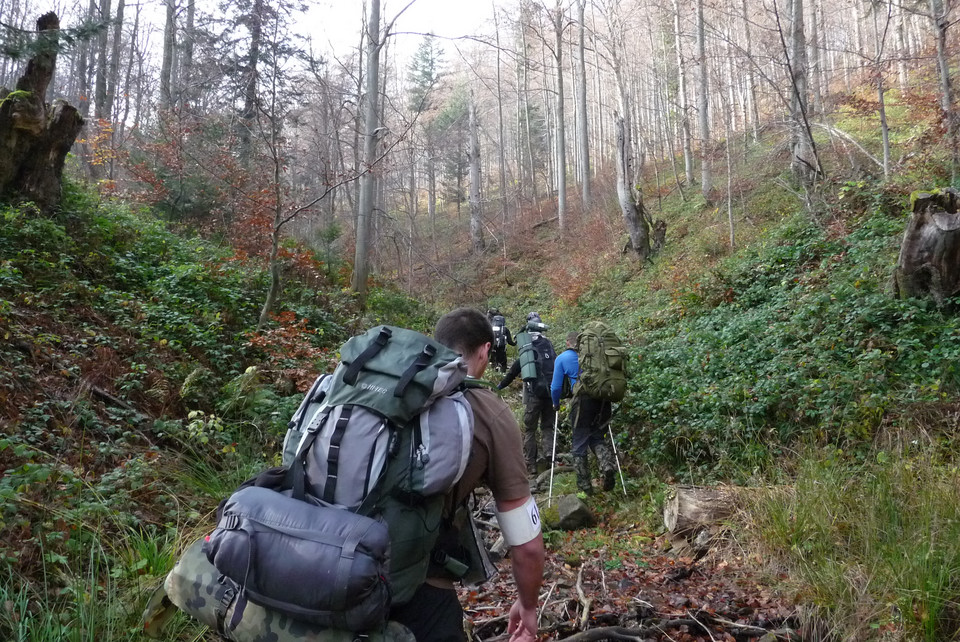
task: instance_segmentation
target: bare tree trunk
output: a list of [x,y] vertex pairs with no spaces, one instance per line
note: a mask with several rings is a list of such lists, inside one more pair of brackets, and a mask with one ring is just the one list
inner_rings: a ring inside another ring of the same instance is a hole
[[885,101],[884,56],[886,38],[892,19],[892,0],[888,0],[886,4],[887,11],[882,33],[877,22],[879,7],[873,7],[873,23],[876,54],[874,71],[878,101],[878,109],[882,138],[884,179],[888,180],[890,176],[890,167],[891,155],[889,129],[886,114]]
[[562,237],[565,233],[567,225],[566,216],[566,159],[565,136],[565,104],[562,55],[562,40],[564,15],[561,0],[557,0],[554,17],[555,39],[554,59],[556,64],[557,80],[556,125],[556,177],[558,226]]
[[364,109],[364,170],[360,177],[360,189],[358,209],[355,258],[352,288],[357,294],[360,303],[363,307],[366,302],[375,193],[376,193],[376,179],[373,169],[375,162],[379,120],[379,57],[381,46],[380,17],[380,0],[370,0],[367,30],[367,48],[366,85]]
[[616,159],[617,169],[617,190],[618,200],[623,216],[625,226],[630,237],[631,247],[637,257],[641,262],[646,260],[650,255],[649,230],[646,219],[641,213],[642,204],[634,200],[634,192],[630,183],[630,157],[631,149],[630,134],[622,116],[616,113],[615,117],[617,149]]
[[821,37],[817,15],[820,11],[820,3],[816,0],[810,0],[810,37],[807,48],[810,65],[810,85],[812,90],[809,94],[813,101],[813,107],[812,114],[823,114],[823,93],[822,76],[820,66],[820,52],[822,48],[819,43]]
[[540,201],[536,179],[536,166],[533,152],[532,131],[530,116],[529,93],[529,66],[527,58],[527,52],[526,31],[525,27],[521,24],[521,37],[523,52],[521,57],[522,71],[522,86],[524,117],[523,121],[526,137],[527,158],[529,165],[529,174],[533,198],[539,213],[540,209]]
[[[90,41],[86,41],[79,44],[79,87],[80,101],[79,108],[81,116],[85,118],[88,116],[92,97],[90,82],[90,71],[93,66],[92,62],[94,57],[91,47]],[[96,13],[97,9],[96,0],[90,0],[86,16],[87,19],[92,20],[96,19]]]
[[678,118],[681,129],[682,147],[684,163],[684,171],[687,183],[693,185],[694,181],[692,138],[689,116],[689,107],[687,101],[686,68],[683,56],[681,22],[681,14],[678,0],[673,0],[675,46],[677,62],[677,78]]
[[697,52],[699,67],[699,78],[698,111],[700,130],[701,182],[701,192],[705,200],[709,203],[712,189],[711,148],[710,122],[709,115],[709,91],[708,70],[705,46],[704,0],[697,0]]
[[735,247],[735,229],[732,202],[732,186],[733,166],[731,150],[732,137],[731,116],[731,109],[726,105],[723,106],[724,122],[726,167],[727,179],[727,213],[729,232],[729,241],[731,250]]
[[791,166],[794,174],[806,188],[811,186],[820,172],[819,161],[816,157],[808,120],[808,71],[806,57],[803,0],[791,0],[791,16],[789,69],[792,95],[791,100],[792,140],[793,155]]
[[[758,141],[759,135],[759,112],[757,92],[757,86],[753,62],[748,62],[747,67],[747,87],[752,135],[754,142]],[[747,0],[742,0],[743,21],[744,25],[745,47],[748,61],[753,61],[753,45],[750,24],[750,19],[748,11]]]
[[951,182],[955,184],[960,160],[958,153],[957,134],[953,108],[952,81],[950,73],[947,48],[947,30],[950,24],[943,0],[928,0],[929,4],[930,15],[934,25],[938,68],[941,90],[941,106],[942,116],[946,129],[946,136],[951,152]]
[[135,8],[134,20],[131,33],[130,43],[129,47],[130,51],[128,64],[126,68],[123,89],[123,106],[122,113],[118,119],[117,131],[123,136],[129,114],[131,102],[130,98],[132,91],[132,76],[133,68],[139,55],[138,49],[139,29],[139,22],[141,7],[138,3]]
[[469,152],[470,166],[470,234],[473,249],[475,253],[481,253],[485,248],[485,243],[483,235],[482,220],[480,156],[479,133],[479,125],[477,121],[476,110],[473,92],[471,91],[468,113],[470,134],[470,148]]
[[580,0],[577,5],[578,11],[578,19],[580,24],[578,50],[578,67],[579,83],[577,95],[579,115],[578,128],[578,135],[580,150],[580,170],[582,185],[582,208],[585,215],[589,210],[591,199],[590,178],[590,161],[589,138],[587,108],[587,81],[585,61],[585,36],[586,28],[584,15],[585,11],[586,0]]
[[907,91],[908,79],[907,60],[910,55],[909,46],[906,34],[905,16],[905,12],[903,8],[903,0],[898,0],[898,13],[896,29],[898,59],[897,63],[899,88],[901,92]]
[[[281,262],[279,258],[279,249],[283,224],[291,219],[284,220],[284,205],[283,196],[286,191],[281,184],[283,165],[283,155],[281,150],[280,125],[275,121],[279,119],[278,108],[278,87],[279,61],[273,60],[270,66],[269,121],[270,135],[267,143],[271,161],[273,174],[272,178],[274,219],[271,231],[271,250],[269,258],[270,286],[258,319],[257,331],[261,331],[268,321],[273,307],[281,291]],[[276,20],[271,42],[276,43],[278,39]],[[262,131],[262,126],[258,128]]]
[[187,14],[183,40],[182,72],[180,80],[180,101],[181,107],[190,107],[195,108],[194,102],[193,69],[195,37],[195,8],[196,0],[187,0]]
[[161,107],[168,110],[172,104],[172,97],[171,90],[176,28],[176,0],[165,0],[166,18],[164,29],[162,61],[160,75],[160,87]]
[[264,0],[254,0],[251,10],[247,17],[247,25],[250,35],[250,43],[244,81],[244,101],[238,126],[238,133],[240,144],[240,159],[248,168],[252,168],[253,157],[252,136],[257,109],[258,95],[260,53],[262,42],[262,32],[265,13],[265,7]]
[[125,5],[125,0],[118,0],[114,29],[111,58],[110,63],[110,69],[107,86],[104,110],[108,118],[112,118],[113,114],[116,92],[119,81],[119,74],[123,29],[123,25]]
[[[506,167],[507,163],[506,156],[506,145],[503,102],[501,71],[501,54],[499,24],[496,20],[496,11],[494,11],[497,52],[496,72],[497,78],[497,83],[498,133],[499,169],[501,214],[501,226],[505,228],[508,210]],[[501,230],[501,236],[505,238],[504,230]]]
[[[109,29],[104,28],[97,38],[97,63],[95,91],[95,118],[100,119],[108,119],[110,114],[105,111],[107,96],[107,84],[108,64],[107,57],[109,34]],[[100,0],[100,20],[106,24],[111,20],[111,0]]]

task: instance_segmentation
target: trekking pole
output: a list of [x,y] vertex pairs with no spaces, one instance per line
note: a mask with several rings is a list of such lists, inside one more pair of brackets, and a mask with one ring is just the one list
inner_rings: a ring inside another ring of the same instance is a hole
[[553,482],[557,440],[559,417],[559,411],[556,411],[555,416],[555,422],[551,463],[548,499],[547,507],[550,507],[552,499],[552,494]]
[[621,484],[625,497],[627,496],[627,492],[625,486],[624,478],[615,442],[614,435],[612,431],[612,427],[608,422],[608,430],[611,440],[611,442],[621,482]]

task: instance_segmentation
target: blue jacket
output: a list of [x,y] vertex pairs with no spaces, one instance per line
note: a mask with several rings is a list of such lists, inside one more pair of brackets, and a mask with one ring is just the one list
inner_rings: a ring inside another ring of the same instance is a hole
[[568,377],[571,389],[576,382],[579,372],[578,353],[573,349],[567,349],[556,358],[554,365],[554,370],[551,385],[551,394],[553,405],[558,406],[560,402],[560,398],[563,387],[564,377]]

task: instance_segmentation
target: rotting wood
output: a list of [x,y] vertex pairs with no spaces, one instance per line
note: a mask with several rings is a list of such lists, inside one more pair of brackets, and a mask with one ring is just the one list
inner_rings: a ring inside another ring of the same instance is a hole
[[894,292],[898,298],[908,298],[931,297],[939,305],[960,293],[960,210],[960,193],[951,188],[915,192],[911,195],[912,213],[907,223],[893,277]]
[[45,101],[46,92],[54,73],[59,41],[59,18],[51,11],[37,20],[39,50],[29,61],[14,91],[0,90],[0,196],[17,198],[34,202],[41,210],[48,211],[58,206],[61,198],[61,180],[65,159],[84,123],[77,109],[64,101],[58,100],[49,106]]

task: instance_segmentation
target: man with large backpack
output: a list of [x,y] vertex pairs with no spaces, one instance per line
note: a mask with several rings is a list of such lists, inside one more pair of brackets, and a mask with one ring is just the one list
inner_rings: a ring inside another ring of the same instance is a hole
[[507,360],[506,345],[516,345],[516,340],[512,337],[504,317],[500,312],[498,308],[492,308],[488,310],[487,316],[493,329],[494,339],[491,351],[491,356],[490,360],[495,369],[502,373],[507,370]]
[[[512,547],[510,555],[519,597],[510,610],[508,629],[512,642],[533,642],[537,637],[537,615],[544,560],[544,549],[536,503],[530,494],[520,448],[519,430],[510,408],[488,388],[468,386],[464,394],[474,413],[474,436],[470,460],[464,473],[449,499],[453,505],[461,503],[481,481],[490,488],[496,503],[497,519],[506,543]],[[403,623],[413,632],[419,642],[447,642],[466,639],[462,627],[463,614],[451,581],[435,563],[430,569],[427,581],[408,603],[391,611],[391,619]],[[468,381],[481,377],[487,365],[493,338],[490,324],[480,311],[460,307],[441,318],[435,327],[434,340],[462,354],[468,368]]]
[[[524,330],[516,335],[519,355],[507,373],[498,385],[498,389],[505,389],[519,375],[523,381],[524,427],[524,452],[528,473],[536,475],[540,466],[548,467],[552,449],[552,438],[556,416],[551,404],[550,389],[556,355],[553,345],[542,333],[547,329],[537,312],[530,312],[527,317],[527,324]],[[538,427],[540,432],[538,440]]]
[[555,412],[559,412],[562,392],[568,385],[573,395],[569,405],[569,412],[573,429],[572,443],[578,490],[590,495],[593,491],[588,458],[589,450],[593,450],[603,475],[603,491],[613,490],[616,478],[616,458],[607,439],[607,432],[612,414],[612,402],[623,398],[626,385],[625,365],[626,353],[621,341],[602,322],[589,323],[580,333],[572,332],[567,335],[566,349],[556,360],[551,387],[552,404]]
[[173,604],[216,630],[223,638],[244,642],[349,641],[360,635],[374,642],[401,642],[415,635],[418,642],[464,640],[462,613],[451,580],[484,581],[494,572],[484,556],[465,499],[482,478],[491,489],[503,538],[510,545],[519,598],[509,614],[513,642],[534,642],[544,554],[538,513],[526,480],[518,427],[508,407],[492,392],[471,379],[483,375],[492,341],[492,329],[482,313],[470,309],[445,316],[437,326],[437,341],[403,328],[380,326],[350,340],[340,348],[341,362],[332,374],[319,377],[290,422],[284,445],[283,467],[269,469],[246,482],[217,508],[217,528],[191,546],[169,575],[145,617],[145,630]]

